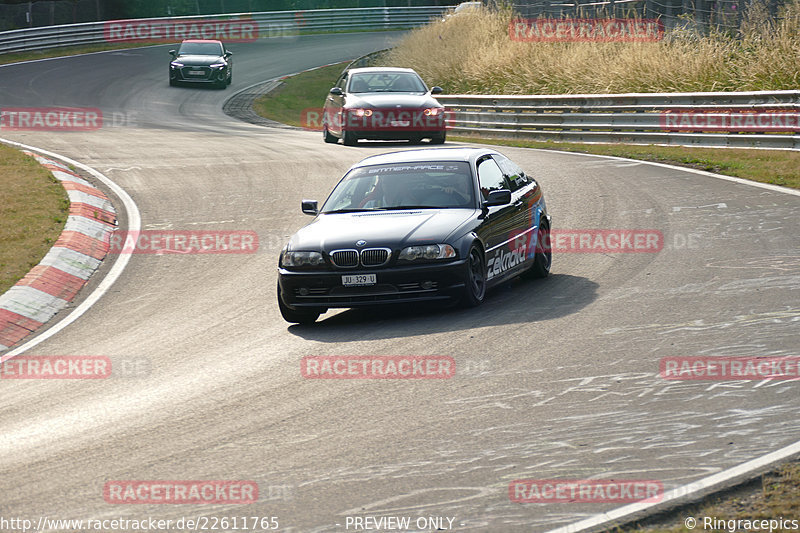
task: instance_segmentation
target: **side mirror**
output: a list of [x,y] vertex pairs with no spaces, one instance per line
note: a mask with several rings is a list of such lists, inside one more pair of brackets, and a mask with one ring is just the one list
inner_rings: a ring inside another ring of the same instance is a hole
[[177,53],[177,51],[173,49],[174,50],[169,50],[169,52],[168,52],[171,56],[175,57]]
[[334,87],[330,89],[329,93],[332,95],[340,96],[343,95],[343,91],[338,87]]
[[442,88],[438,86],[435,86],[431,88],[431,94],[433,95],[437,94],[441,94],[444,92]]
[[[316,216],[318,213],[318,202],[315,200],[305,200],[305,199],[301,201],[301,208],[303,213],[309,215]],[[509,194],[509,202],[510,200],[510,192]]]
[[511,191],[507,189],[500,190],[494,190],[489,192],[488,198],[484,201],[483,206],[485,207],[489,207],[506,205],[511,203]]
[[233,55],[233,52],[229,51],[226,51],[224,55],[224,57],[228,58],[229,57]]

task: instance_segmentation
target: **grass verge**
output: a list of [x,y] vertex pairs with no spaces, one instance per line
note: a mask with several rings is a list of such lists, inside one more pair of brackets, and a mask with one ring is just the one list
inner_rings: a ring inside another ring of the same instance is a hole
[[256,99],[253,106],[256,113],[271,120],[298,127],[303,127],[302,118],[303,110],[310,109],[321,111],[329,90],[335,84],[337,79],[349,62],[345,62],[302,73],[286,79],[282,85],[270,93]]
[[0,144],[0,221],[0,294],[4,293],[37,264],[49,250],[62,231],[68,217],[69,201],[66,192],[58,180],[30,156],[25,155],[10,147]]
[[[798,531],[790,523],[788,527],[769,528],[748,526],[744,523],[732,524],[733,520],[793,520],[800,521],[800,500],[797,496],[800,491],[800,462],[795,461],[784,465],[754,481],[719,495],[713,495],[705,499],[701,504],[686,507],[662,516],[656,516],[640,524],[608,530],[617,533],[684,533],[700,531],[707,532],[753,531],[757,529],[776,533],[781,532]],[[686,522],[690,517],[697,522],[693,529],[686,527]],[[704,524],[704,520],[709,518],[721,521],[716,523],[710,522]]]
[[[451,137],[451,140],[499,145],[570,151],[621,157],[665,163],[719,173],[765,183],[800,188],[800,152],[775,150],[694,148],[690,147],[583,144],[508,140],[477,137]],[[268,119],[295,126],[302,126],[302,110],[310,108],[321,111],[327,93],[347,63],[342,63],[295,75],[286,79],[283,85],[273,92],[258,98],[254,104],[255,112]]]

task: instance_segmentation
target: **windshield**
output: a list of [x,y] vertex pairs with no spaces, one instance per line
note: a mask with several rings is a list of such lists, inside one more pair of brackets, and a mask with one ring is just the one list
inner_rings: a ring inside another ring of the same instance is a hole
[[469,164],[465,162],[427,162],[415,163],[379,165],[354,169],[344,177],[331,194],[322,209],[322,213],[413,208],[474,208],[474,186]]
[[182,43],[179,50],[179,55],[207,55],[220,56],[224,54],[220,43]]
[[390,92],[413,93],[423,93],[427,92],[427,88],[417,74],[410,72],[370,72],[368,73],[357,73],[352,75],[350,79],[348,92],[355,93]]

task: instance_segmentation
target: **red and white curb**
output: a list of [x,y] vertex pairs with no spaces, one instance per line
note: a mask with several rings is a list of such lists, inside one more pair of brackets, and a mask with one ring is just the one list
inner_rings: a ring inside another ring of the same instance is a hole
[[32,156],[58,179],[66,189],[70,202],[69,215],[63,231],[54,245],[37,266],[5,293],[0,296],[0,352],[8,350],[52,318],[57,313],[66,307],[97,269],[109,250],[110,237],[116,226],[116,216],[114,208],[107,196],[59,162],[28,151],[23,152]]

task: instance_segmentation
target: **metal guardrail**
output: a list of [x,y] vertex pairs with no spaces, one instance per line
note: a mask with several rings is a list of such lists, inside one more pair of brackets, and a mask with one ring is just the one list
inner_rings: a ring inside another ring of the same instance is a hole
[[[435,98],[448,109],[448,124],[452,133],[478,133],[484,135],[534,140],[577,142],[652,144],[711,147],[766,148],[800,150],[800,91],[783,91],[582,95],[544,95],[522,96],[488,95],[443,95]],[[696,126],[695,117],[701,118],[703,127]],[[760,123],[755,119],[761,115],[765,117]]]
[[[259,38],[288,37],[302,33],[404,29],[426,24],[433,18],[439,18],[451,6],[423,6],[419,7],[400,7],[325,9],[300,11],[285,11],[178,17],[136,20],[137,23],[151,21],[156,24],[183,21],[215,21],[222,22],[239,19],[250,20],[258,25]],[[105,21],[67,25],[40,27],[0,32],[0,53],[26,51],[65,46],[90,44],[106,42],[105,27],[115,21]]]

